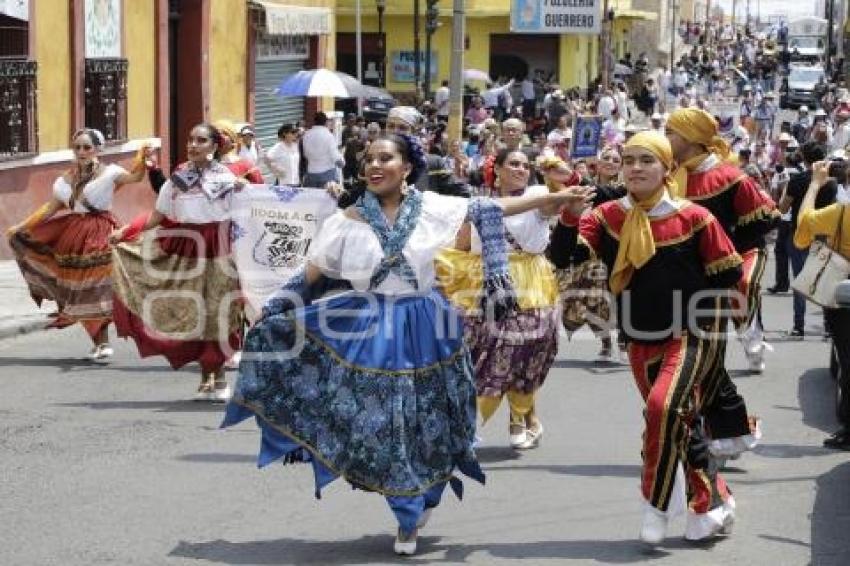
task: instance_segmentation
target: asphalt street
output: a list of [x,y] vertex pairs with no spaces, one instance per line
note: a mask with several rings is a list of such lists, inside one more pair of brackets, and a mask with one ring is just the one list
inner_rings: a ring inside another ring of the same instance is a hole
[[791,297],[765,297],[765,321],[773,351],[765,375],[748,376],[739,345],[730,343],[730,368],[753,413],[763,417],[765,438],[759,448],[739,459],[726,474],[739,508],[734,534],[709,545],[693,546],[682,539],[684,520],[672,523],[666,544],[651,553],[637,540],[640,518],[639,472],[642,420],[640,399],[625,366],[592,363],[598,345],[588,333],[563,341],[558,358],[537,404],[546,429],[541,448],[519,454],[507,448],[507,418],[504,410],[481,432],[485,442],[478,452],[488,477],[485,488],[467,480],[463,504],[448,494],[421,536],[418,556],[399,560],[391,552],[395,523],[382,498],[335,483],[314,499],[312,475],[307,467],[274,465],[258,471],[254,463],[260,437],[251,421],[226,431],[218,430],[222,407],[190,402],[197,378],[194,370],[172,372],[162,359],[140,360],[130,342],[116,342],[116,357],[109,365],[99,366],[80,360],[89,347],[80,329],[45,332],[0,341],[0,565],[28,565],[339,564],[424,563],[457,564],[651,564],[847,565],[850,559],[850,454],[822,449],[821,440],[835,428],[833,385],[826,367],[827,346],[818,333],[822,320],[817,312],[809,314],[809,334],[803,342],[784,341],[781,334],[791,325]]

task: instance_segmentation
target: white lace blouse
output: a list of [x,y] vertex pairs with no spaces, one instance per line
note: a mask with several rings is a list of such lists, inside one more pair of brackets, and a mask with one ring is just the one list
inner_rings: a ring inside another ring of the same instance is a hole
[[[120,166],[111,163],[105,167],[100,175],[85,185],[79,198],[75,201],[72,213],[86,214],[92,210],[105,211],[111,209],[115,187],[115,180],[127,171]],[[53,184],[53,197],[68,206],[73,193],[73,188],[61,175]]]
[[[229,191],[217,198],[210,198],[202,188],[196,185],[185,191],[179,189],[169,180],[161,188],[155,205],[156,210],[174,222],[190,224],[202,224],[226,221],[230,219],[231,203],[233,191]],[[201,182],[214,184],[231,183],[236,182],[236,176],[225,167],[220,165],[213,170],[205,170]]]
[[[504,218],[504,223],[506,228],[517,243],[524,251],[534,254],[542,254],[548,245],[550,236],[549,220],[536,209],[516,215]],[[480,237],[473,224],[471,242],[471,253],[480,254],[482,249]],[[548,194],[548,188],[543,185],[533,185],[526,189],[522,196],[535,195],[533,196]],[[508,250],[512,250],[509,245]]]
[[[344,211],[339,211],[325,221],[308,253],[308,261],[320,269],[325,276],[349,281],[356,291],[368,291],[371,277],[384,255],[378,238],[367,223],[346,217]],[[435,286],[434,258],[440,248],[453,245],[459,230],[467,215],[468,199],[441,195],[427,191],[423,195],[422,211],[416,225],[402,252],[415,273],[420,291],[427,291]],[[391,270],[388,277],[375,289],[377,293],[395,295],[411,293],[414,289]]]

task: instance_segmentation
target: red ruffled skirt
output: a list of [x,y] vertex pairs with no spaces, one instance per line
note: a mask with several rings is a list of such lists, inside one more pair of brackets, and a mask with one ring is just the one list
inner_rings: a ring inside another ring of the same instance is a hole
[[113,251],[115,271],[114,321],[119,336],[133,338],[141,356],[163,355],[175,369],[197,360],[205,372],[216,371],[239,348],[242,319],[242,305],[235,268],[230,258],[229,223],[179,224],[165,220],[159,231],[146,233],[141,240],[118,244]]

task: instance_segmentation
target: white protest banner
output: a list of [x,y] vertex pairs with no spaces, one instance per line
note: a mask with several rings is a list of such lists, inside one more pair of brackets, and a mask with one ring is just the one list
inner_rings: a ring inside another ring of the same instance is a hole
[[511,31],[517,33],[568,34],[599,34],[601,30],[602,6],[604,0],[511,0]]
[[250,319],[256,318],[267,298],[292,276],[303,264],[310,246],[323,222],[337,210],[337,204],[324,190],[274,186],[270,185],[250,185],[233,195],[231,236],[233,257],[238,271],[241,289],[246,301],[246,311]]

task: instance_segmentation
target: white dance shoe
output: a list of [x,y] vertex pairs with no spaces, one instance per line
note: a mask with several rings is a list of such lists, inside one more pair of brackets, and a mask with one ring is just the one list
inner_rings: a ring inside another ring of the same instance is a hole
[[544,428],[541,422],[538,421],[537,426],[531,429],[526,429],[525,434],[526,438],[524,442],[514,448],[521,450],[525,450],[537,448],[540,444],[541,440],[543,436]]
[[519,433],[515,434],[513,433],[509,433],[509,440],[511,448],[519,449],[525,444],[527,440],[527,436],[526,429],[524,429]]
[[416,553],[417,545],[417,532],[415,529],[408,537],[404,537],[400,528],[399,529],[393,547],[395,554],[402,556],[412,556]]
[[86,357],[92,361],[105,362],[114,355],[114,350],[108,343],[104,343],[94,347],[89,353]]
[[657,509],[645,502],[643,518],[640,533],[640,539],[651,546],[655,546],[661,543],[665,539],[668,523],[668,515],[664,512]]
[[730,496],[728,500],[722,505],[703,514],[699,514],[689,511],[686,524],[685,537],[688,541],[697,542],[704,541],[720,534],[730,534],[735,520],[735,504],[734,499]]

